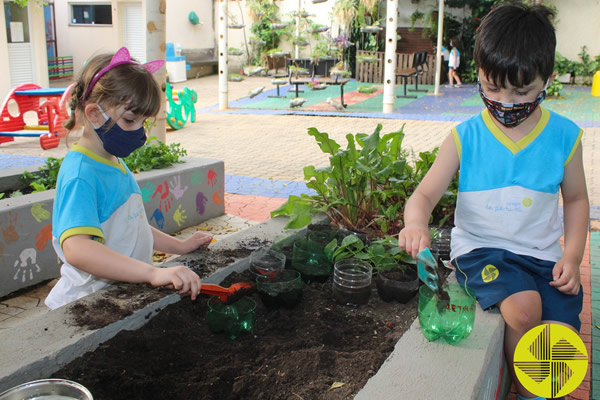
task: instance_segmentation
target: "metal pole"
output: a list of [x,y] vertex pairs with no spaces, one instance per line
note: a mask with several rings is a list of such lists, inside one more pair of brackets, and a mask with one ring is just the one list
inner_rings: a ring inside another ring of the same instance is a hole
[[440,95],[440,83],[441,65],[442,61],[441,56],[441,50],[443,38],[444,7],[444,0],[439,0],[438,23],[437,43],[435,69],[435,82],[434,95]]
[[300,35],[300,22],[301,4],[301,0],[298,0],[298,8],[296,18],[296,26],[295,35],[296,39],[295,50],[295,59],[298,60],[299,58],[299,50],[298,39]]
[[397,30],[398,10],[398,0],[387,0],[386,27],[386,42],[384,60],[384,83],[383,106],[383,113],[393,113],[395,96],[394,93],[395,83],[396,59]]
[[224,110],[228,109],[228,51],[227,47],[228,29],[228,18],[227,16],[228,0],[219,0],[219,11],[218,15],[219,19],[218,24],[218,50],[219,54],[218,58],[219,80],[219,110]]

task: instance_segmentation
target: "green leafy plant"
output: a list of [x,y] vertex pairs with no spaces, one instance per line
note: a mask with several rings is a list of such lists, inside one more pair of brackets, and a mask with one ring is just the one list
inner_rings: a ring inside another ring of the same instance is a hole
[[[299,196],[292,195],[281,207],[271,213],[271,216],[286,215],[290,218],[285,228],[300,228],[310,223],[312,219],[312,213],[323,212],[337,225],[352,231],[366,233],[371,237],[381,237],[398,233],[404,225],[402,211],[406,202],[433,163],[437,151],[418,153],[412,166],[407,159],[407,152],[401,148],[404,137],[403,129],[379,136],[382,128],[379,124],[372,134],[359,133],[346,135],[348,144],[345,150],[324,132],[320,132],[317,128],[308,128],[308,134],[316,139],[321,150],[329,156],[330,165],[319,169],[311,165],[304,168],[304,175],[307,187],[316,191],[314,195],[303,194]],[[454,210],[453,206],[456,193],[449,189],[433,212],[433,222],[447,222]],[[450,186],[457,187],[457,182]]]
[[561,93],[563,88],[563,84],[556,79],[554,79],[552,83],[546,90],[546,92],[548,96],[552,96],[559,97]]
[[595,61],[591,57],[587,51],[587,46],[582,46],[581,50],[578,54],[581,61],[580,63],[577,63],[576,71],[576,75],[583,77],[583,85],[591,85],[592,81],[592,77],[598,66]]
[[181,157],[187,156],[187,151],[181,147],[180,143],[174,143],[167,145],[160,141],[155,137],[150,137],[144,146],[141,147],[124,159],[125,163],[132,172],[147,171],[153,169],[158,169],[167,167],[182,162]]
[[22,180],[32,188],[32,193],[42,192],[48,190],[56,188],[56,184],[60,167],[64,158],[57,158],[49,157],[36,173],[25,171],[22,176]]
[[332,262],[336,262],[348,258],[355,258],[363,260],[371,264],[375,273],[380,271],[397,270],[404,271],[407,264],[416,264],[413,258],[404,251],[399,248],[397,244],[397,239],[390,237],[374,241],[368,245],[363,242],[357,235],[352,234],[347,236],[338,244],[337,239],[333,239],[325,248],[325,253]]

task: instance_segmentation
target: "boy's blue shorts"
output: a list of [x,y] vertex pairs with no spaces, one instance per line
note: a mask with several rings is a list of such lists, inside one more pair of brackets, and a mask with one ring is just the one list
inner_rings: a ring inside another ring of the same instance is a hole
[[555,264],[554,262],[538,259],[530,256],[518,255],[502,249],[488,248],[478,248],[451,261],[456,268],[456,278],[459,283],[475,290],[476,297],[483,309],[488,309],[513,294],[529,290],[535,290],[540,294],[542,303],[542,321],[557,321],[569,324],[579,331],[581,324],[579,317],[583,302],[583,292],[582,288],[576,296],[568,295],[549,285],[549,282],[553,281],[552,270]]

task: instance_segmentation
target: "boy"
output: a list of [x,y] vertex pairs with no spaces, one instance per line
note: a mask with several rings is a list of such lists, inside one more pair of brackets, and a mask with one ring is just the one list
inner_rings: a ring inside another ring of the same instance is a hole
[[[429,216],[456,172],[460,170],[458,195],[451,244],[451,257],[459,283],[474,289],[482,309],[498,306],[506,324],[504,344],[506,357],[520,399],[535,398],[515,378],[513,366],[514,351],[519,340],[529,329],[544,323],[560,323],[577,331],[580,327],[579,314],[583,305],[579,271],[587,236],[589,205],[582,162],[581,131],[572,121],[538,106],[545,97],[545,90],[554,78],[553,70],[556,39],[550,19],[552,12],[545,7],[511,4],[498,7],[488,14],[479,28],[475,43],[474,58],[479,77],[478,88],[486,109],[480,114],[457,126],[444,141],[434,164],[405,206],[405,227],[399,234],[399,246],[415,257],[417,252],[430,244],[428,225]],[[563,230],[559,214],[559,195],[563,192],[564,254],[559,243]]]

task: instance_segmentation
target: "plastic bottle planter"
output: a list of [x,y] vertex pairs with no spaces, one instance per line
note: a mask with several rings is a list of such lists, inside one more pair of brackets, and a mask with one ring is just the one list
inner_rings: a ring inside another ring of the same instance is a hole
[[379,26],[367,26],[360,28],[360,30],[363,33],[377,33],[383,30],[383,28]]
[[339,230],[323,230],[321,231],[314,231],[308,233],[307,239],[311,246],[314,246],[314,248],[320,248],[323,250],[333,239],[337,239],[339,243],[343,238],[343,236]]
[[309,283],[313,281],[325,282],[331,274],[333,267],[331,262],[324,253],[322,248],[314,244],[310,244],[309,240],[303,239],[295,242],[293,247],[292,264],[292,268],[300,272],[304,282]]
[[229,48],[231,49],[228,49],[228,55],[233,56],[240,56],[244,54],[244,51],[240,49],[233,48]]
[[255,322],[256,302],[248,297],[244,297],[231,305],[227,305],[221,302],[219,298],[212,295],[208,302],[207,320],[210,330],[214,333],[219,333],[223,332],[233,340],[243,333],[252,331]]
[[240,82],[244,80],[244,77],[239,75],[233,74],[228,76],[228,81],[233,82]]
[[342,260],[336,262],[334,267],[333,288],[333,297],[339,304],[346,305],[361,305],[367,303],[371,292],[372,270],[372,266],[366,261],[351,258]]
[[289,52],[286,52],[283,51],[279,52],[275,52],[270,54],[271,57],[276,58],[281,58],[286,56],[289,55]]
[[387,302],[395,300],[403,304],[405,304],[415,296],[419,288],[419,281],[417,273],[414,269],[407,265],[404,271],[399,269],[395,270],[381,271],[377,273],[376,284],[378,293],[381,299]]
[[245,27],[245,25],[243,24],[230,24],[229,23],[228,28],[233,29],[240,29]]
[[256,278],[263,276],[273,277],[281,272],[285,267],[286,257],[284,254],[271,249],[260,249],[255,251],[250,255],[249,268],[250,273]]
[[274,30],[279,30],[284,29],[289,25],[285,23],[272,23],[270,26],[271,29]]
[[265,276],[261,276],[257,277],[257,290],[263,303],[269,308],[277,308],[281,306],[290,309],[295,307],[300,301],[302,297],[303,285],[300,272],[294,270],[284,270],[273,277]]
[[448,344],[456,344],[465,338],[469,336],[473,328],[475,316],[475,295],[472,289],[468,294],[459,284],[449,284],[448,288],[449,300],[440,300],[428,286],[422,285],[419,290],[418,318],[423,334],[429,341],[433,341],[443,337]]

